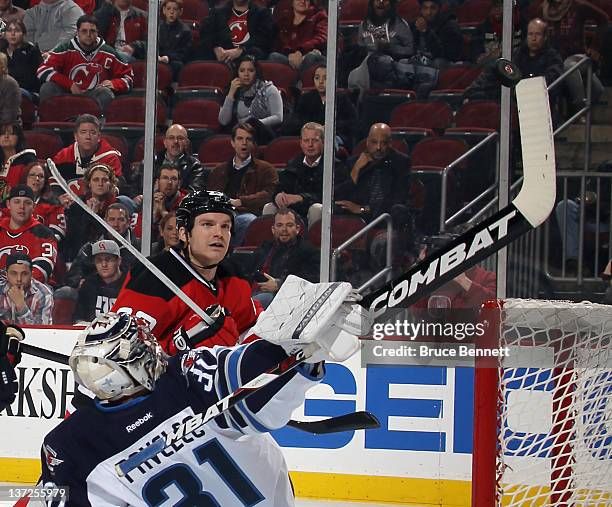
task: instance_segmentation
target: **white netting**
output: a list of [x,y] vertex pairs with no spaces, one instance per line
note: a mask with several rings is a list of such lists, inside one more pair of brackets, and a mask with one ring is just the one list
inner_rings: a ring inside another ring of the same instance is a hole
[[499,395],[498,501],[507,506],[612,506],[612,307],[600,304],[533,300],[505,300],[503,306],[500,337],[503,345],[511,347],[510,359],[501,365]]

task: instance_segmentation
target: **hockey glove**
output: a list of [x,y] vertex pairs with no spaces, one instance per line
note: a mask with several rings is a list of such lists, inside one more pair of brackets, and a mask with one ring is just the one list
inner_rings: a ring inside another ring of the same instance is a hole
[[196,348],[203,342],[218,333],[222,328],[226,318],[229,314],[224,307],[215,304],[208,307],[204,310],[213,321],[212,325],[207,324],[194,314],[192,318],[194,323],[192,326],[189,322],[187,324],[178,328],[173,335],[173,341],[177,351],[183,351]]
[[14,366],[21,361],[20,342],[24,339],[25,335],[22,329],[16,326],[11,325],[7,326],[0,321],[0,411],[13,402],[18,389]]
[[358,305],[352,303],[358,299],[349,282],[322,283],[314,284],[290,274],[270,305],[259,317],[252,331],[263,339],[280,346],[290,355],[301,349],[313,354],[306,362],[315,363],[323,360],[344,361],[360,349],[360,345],[357,336],[367,334],[371,325],[371,320],[367,311]]

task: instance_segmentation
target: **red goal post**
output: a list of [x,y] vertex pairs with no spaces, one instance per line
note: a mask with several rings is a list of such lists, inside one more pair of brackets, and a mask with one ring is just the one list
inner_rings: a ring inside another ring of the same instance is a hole
[[486,343],[492,347],[509,347],[509,355],[492,363],[490,358],[476,360],[474,400],[474,441],[472,471],[472,507],[517,506],[612,506],[612,306],[582,302],[507,299],[486,304],[481,316],[487,327]]

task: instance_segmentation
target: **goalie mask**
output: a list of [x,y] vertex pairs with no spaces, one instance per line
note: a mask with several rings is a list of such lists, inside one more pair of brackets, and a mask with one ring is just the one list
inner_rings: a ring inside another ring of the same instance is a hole
[[69,362],[78,383],[91,391],[101,400],[114,400],[140,392],[154,390],[156,382],[164,372],[167,364],[166,355],[150,331],[146,320],[125,314],[109,313],[97,317],[79,337],[70,357]]

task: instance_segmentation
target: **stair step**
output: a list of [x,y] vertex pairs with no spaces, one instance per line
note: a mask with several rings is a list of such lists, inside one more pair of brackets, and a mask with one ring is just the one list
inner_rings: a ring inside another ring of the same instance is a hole
[[[569,143],[585,142],[585,125],[571,125],[559,135],[559,139]],[[612,143],[612,125],[591,125],[591,143]]]
[[[570,170],[583,167],[584,161],[584,142],[557,142],[555,145],[557,164],[558,169]],[[596,166],[612,158],[612,154],[610,150],[610,146],[606,143],[592,143],[591,148],[591,161],[590,166]]]

